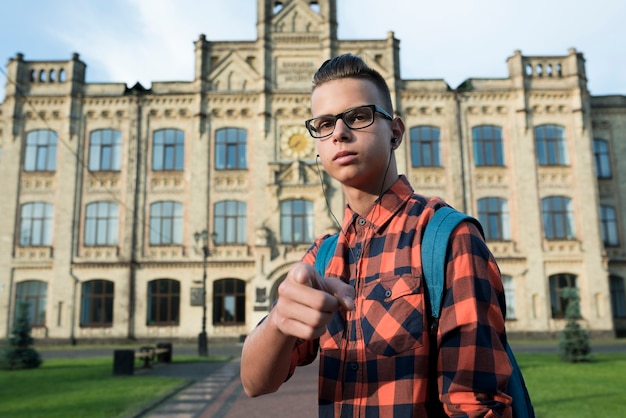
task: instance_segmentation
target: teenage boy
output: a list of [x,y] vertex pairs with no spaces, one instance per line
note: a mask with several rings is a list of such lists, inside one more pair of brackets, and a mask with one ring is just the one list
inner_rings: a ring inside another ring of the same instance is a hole
[[394,115],[389,88],[379,73],[369,67],[357,56],[346,54],[325,62],[314,75],[311,108],[314,117],[305,123],[309,131],[316,140],[319,158],[326,172],[340,183],[347,203],[336,249],[323,278],[318,275],[313,266],[320,244],[327,236],[318,238],[299,263],[293,265],[278,290],[278,300],[268,316],[246,338],[241,357],[241,378],[246,394],[253,396],[274,392],[290,377],[298,365],[310,364],[320,352],[319,417],[503,417],[510,416],[510,397],[503,392],[512,370],[505,351],[504,294],[499,269],[475,225],[469,222],[460,223],[450,238],[443,305],[435,343],[430,341],[428,305],[425,294],[420,252],[421,239],[426,225],[436,209],[446,204],[438,198],[428,199],[415,193],[404,176],[398,174],[394,151],[401,143],[405,130],[404,121]]

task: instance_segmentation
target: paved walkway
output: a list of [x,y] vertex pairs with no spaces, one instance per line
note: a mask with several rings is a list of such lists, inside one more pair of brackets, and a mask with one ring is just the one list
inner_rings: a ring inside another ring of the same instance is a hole
[[[133,418],[253,418],[257,417],[292,418],[297,410],[297,418],[313,418],[317,416],[317,383],[318,361],[298,369],[293,377],[280,388],[278,392],[252,399],[244,393],[239,377],[241,344],[211,345],[210,350],[211,355],[231,357],[229,362],[176,363],[176,355],[194,355],[198,350],[192,346],[174,346],[174,363],[158,365],[151,369],[137,369],[136,374],[147,374],[157,376],[180,377],[187,379],[188,383],[184,386],[153,405],[149,405]],[[81,357],[111,355],[111,349],[75,349],[71,351],[42,351],[43,358],[66,357]],[[515,353],[557,353],[558,343],[539,344],[531,342],[512,345]],[[599,345],[592,344],[594,353],[607,352],[626,352],[626,340],[621,339],[612,343]]]

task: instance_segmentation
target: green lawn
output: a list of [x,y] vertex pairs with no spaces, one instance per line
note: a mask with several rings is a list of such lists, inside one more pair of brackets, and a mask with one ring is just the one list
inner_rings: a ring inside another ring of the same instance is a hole
[[48,359],[37,369],[10,371],[0,370],[0,418],[17,417],[21,418],[32,417],[42,418],[51,417],[124,417],[132,415],[162,396],[185,383],[185,379],[158,377],[151,377],[138,375],[130,376],[112,376],[112,358],[88,359]]
[[[74,359],[48,360],[38,369],[14,371],[0,370],[0,417],[38,418],[59,417],[128,417],[186,382],[182,379],[141,376],[112,376],[112,358],[95,359]],[[626,417],[626,353],[616,354],[594,354],[594,362],[573,364],[561,362],[556,354],[516,354],[522,369],[538,418],[584,417]],[[175,361],[203,361],[199,358],[179,358]]]
[[616,417],[626,417],[626,353],[618,354],[593,354],[594,361],[589,363],[566,363],[561,361],[556,354],[515,354],[522,370],[538,418],[548,418],[573,417],[577,418]]

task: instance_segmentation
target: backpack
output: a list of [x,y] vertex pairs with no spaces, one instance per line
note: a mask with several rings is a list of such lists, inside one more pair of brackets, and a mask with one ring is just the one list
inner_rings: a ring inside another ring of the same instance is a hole
[[[469,221],[477,225],[482,235],[483,231],[479,222],[475,219],[450,207],[444,206],[436,210],[425,230],[421,246],[422,266],[427,288],[427,293],[430,304],[431,327],[430,329],[431,335],[436,335],[439,316],[441,311],[443,290],[445,281],[445,272],[446,256],[449,238],[452,232],[461,221]],[[513,370],[505,391],[513,400],[511,406],[514,418],[535,418],[534,410],[521,371],[507,340],[505,348]],[[338,238],[338,234],[327,237],[321,244],[315,261],[315,269],[323,278],[327,266],[334,253]]]

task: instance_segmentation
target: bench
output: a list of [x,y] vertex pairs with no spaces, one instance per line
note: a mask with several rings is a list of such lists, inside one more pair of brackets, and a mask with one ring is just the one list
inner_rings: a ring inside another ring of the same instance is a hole
[[113,371],[113,375],[134,375],[135,360],[143,360],[143,368],[151,368],[154,363],[170,363],[172,358],[172,343],[159,343],[155,346],[143,346],[136,350],[130,349],[124,349],[114,350]]

